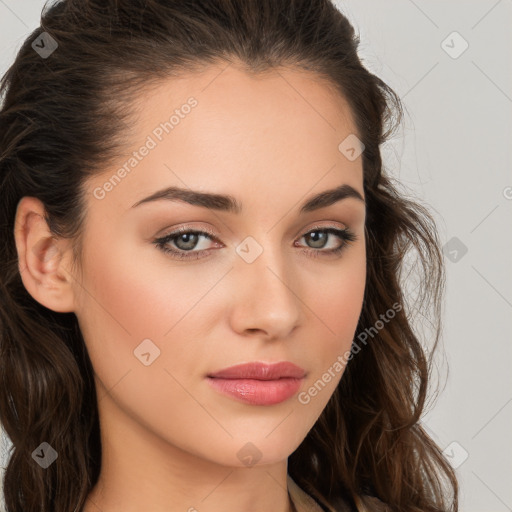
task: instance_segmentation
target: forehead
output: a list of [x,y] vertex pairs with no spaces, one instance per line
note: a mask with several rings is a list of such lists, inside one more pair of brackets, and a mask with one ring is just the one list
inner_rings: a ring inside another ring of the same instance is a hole
[[[198,102],[203,120],[213,121],[217,120],[222,121],[224,129],[228,129],[228,122],[239,122],[241,126],[244,120],[248,128],[251,122],[257,122],[260,127],[264,125],[271,126],[274,130],[292,128],[298,137],[305,130],[311,137],[315,134],[304,123],[323,132],[329,130],[341,136],[346,129],[350,134],[357,131],[352,113],[347,101],[336,89],[334,84],[314,72],[295,68],[274,68],[259,73],[249,72],[234,64],[221,64],[204,67],[199,71],[187,73],[158,82],[137,98],[132,106],[138,113],[140,127],[150,128],[153,121],[160,119],[186,103],[188,98],[194,97]],[[293,125],[298,116],[304,119],[302,126]]]
[[[357,132],[348,103],[330,84],[311,72],[286,68],[275,69],[259,75],[250,74],[232,64],[224,64],[166,79],[154,84],[133,100],[134,121],[130,124],[131,142],[125,158],[92,179],[91,188],[101,186],[115,174],[123,174],[109,189],[107,197],[126,209],[142,197],[167,184],[207,191],[229,193],[238,197],[241,190],[261,192],[271,201],[285,199],[283,193],[297,187],[296,194],[303,195],[322,179],[321,189],[346,183],[362,190],[362,158],[350,162],[337,148],[343,140]],[[269,190],[281,190],[280,197],[268,198]],[[144,156],[131,154],[145,147]],[[123,165],[125,172],[118,172]]]

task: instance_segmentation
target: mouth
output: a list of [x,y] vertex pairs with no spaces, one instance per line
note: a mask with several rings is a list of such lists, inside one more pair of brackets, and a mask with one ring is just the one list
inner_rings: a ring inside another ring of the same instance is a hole
[[217,372],[207,375],[207,381],[214,389],[223,394],[242,402],[253,405],[271,405],[280,403],[287,400],[297,393],[305,377],[305,371],[295,364],[288,362],[269,364],[257,362],[253,362],[226,368]]

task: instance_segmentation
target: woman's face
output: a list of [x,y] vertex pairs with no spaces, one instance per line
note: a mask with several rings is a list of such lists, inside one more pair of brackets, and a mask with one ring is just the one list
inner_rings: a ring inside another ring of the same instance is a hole
[[[317,420],[341,378],[361,310],[365,283],[365,209],[363,188],[362,161],[355,143],[355,127],[346,103],[315,76],[284,69],[255,79],[234,67],[211,67],[204,72],[165,82],[135,102],[139,115],[133,125],[133,148],[126,158],[90,180],[81,275],[74,280],[75,310],[95,372],[101,423],[129,437],[128,430],[207,461],[233,466],[283,461],[296,449]],[[304,369],[304,378],[267,381],[210,379],[208,375],[232,366],[250,362],[273,363],[285,361]],[[353,194],[330,194],[304,208],[316,195],[343,186]],[[349,229],[357,240],[346,242],[341,231],[322,231]],[[182,235],[155,243],[182,228]],[[171,187],[183,192],[156,193]],[[224,196],[228,196],[240,209],[235,210]]]

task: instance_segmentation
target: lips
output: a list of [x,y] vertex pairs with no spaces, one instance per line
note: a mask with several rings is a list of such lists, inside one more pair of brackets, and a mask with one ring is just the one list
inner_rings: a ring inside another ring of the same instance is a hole
[[305,376],[305,371],[295,364],[288,362],[269,364],[257,362],[251,362],[230,367],[208,375],[206,380],[210,386],[222,394],[244,403],[252,405],[268,406],[278,404],[289,399],[298,392]]
[[300,367],[290,362],[282,362],[270,364],[254,362],[236,365],[229,367],[214,373],[208,374],[208,377],[226,379],[244,379],[267,380],[275,380],[283,378],[289,378],[300,379],[305,376],[305,371]]

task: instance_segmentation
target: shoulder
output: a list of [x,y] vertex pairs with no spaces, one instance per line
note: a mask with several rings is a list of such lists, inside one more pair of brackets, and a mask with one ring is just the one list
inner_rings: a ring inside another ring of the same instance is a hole
[[374,496],[364,495],[359,495],[355,500],[355,505],[342,500],[334,503],[334,508],[331,507],[324,509],[329,512],[395,512],[386,504],[378,498]]
[[393,512],[389,505],[388,505],[375,496],[366,495],[358,496],[358,505],[360,505],[361,510],[365,512]]
[[324,502],[318,498],[312,496],[306,492],[288,475],[288,489],[291,500],[297,512],[354,512],[347,502],[337,502],[334,507]]
[[[288,475],[288,489],[290,497],[297,511],[298,512],[358,512],[349,503],[341,499],[332,505],[323,502],[322,500],[315,498],[307,493]],[[375,496],[365,495],[357,497],[357,505],[361,512],[394,512],[391,508]]]

